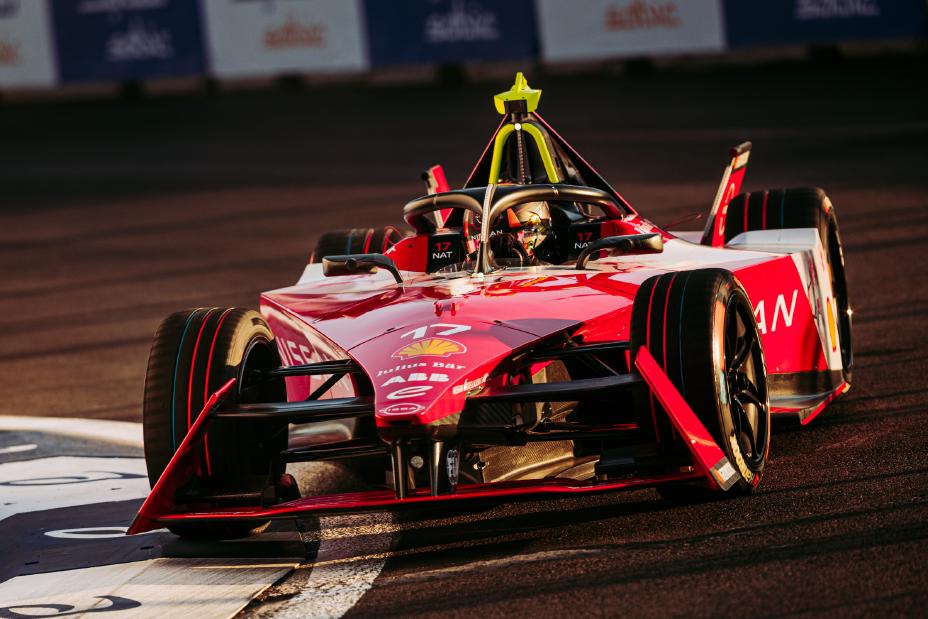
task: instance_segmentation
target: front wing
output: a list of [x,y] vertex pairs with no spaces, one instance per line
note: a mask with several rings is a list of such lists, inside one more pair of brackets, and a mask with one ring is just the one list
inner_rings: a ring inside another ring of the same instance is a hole
[[432,495],[428,488],[413,490],[403,498],[398,498],[392,490],[377,490],[306,497],[268,506],[230,507],[217,503],[205,506],[200,502],[193,510],[177,503],[174,496],[197,474],[199,463],[198,456],[210,421],[220,416],[230,418],[229,410],[223,410],[223,403],[236,381],[232,379],[211,396],[157,482],[128,530],[128,534],[137,534],[178,523],[247,520],[292,519],[311,514],[409,508],[488,501],[492,502],[598,493],[623,489],[631,489],[683,481],[704,480],[710,487],[726,490],[737,481],[738,473],[724,453],[648,351],[642,347],[637,354],[635,366],[651,392],[662,404],[690,452],[692,465],[675,472],[602,481],[582,481],[550,478],[533,480],[461,485],[452,493]]

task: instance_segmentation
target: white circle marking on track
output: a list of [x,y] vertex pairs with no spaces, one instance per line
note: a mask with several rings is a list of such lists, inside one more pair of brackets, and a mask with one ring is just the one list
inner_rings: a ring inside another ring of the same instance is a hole
[[22,444],[20,445],[15,445],[7,447],[0,448],[0,455],[4,455],[16,453],[21,453],[37,449],[37,444]]

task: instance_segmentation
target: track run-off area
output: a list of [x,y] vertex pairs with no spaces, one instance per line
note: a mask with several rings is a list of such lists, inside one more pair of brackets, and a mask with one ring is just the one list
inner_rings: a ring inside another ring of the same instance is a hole
[[[300,90],[3,105],[0,114],[0,374],[0,617],[65,616],[329,617],[342,616],[800,616],[920,616],[928,603],[928,233],[928,87],[920,78],[925,58],[669,71],[634,77],[528,75],[531,85],[544,90],[539,110],[642,214],[663,225],[709,209],[729,147],[749,138],[754,144],[745,190],[821,185],[834,201],[843,237],[854,317],[856,361],[851,391],[806,427],[784,421],[775,425],[767,474],[754,497],[681,506],[663,501],[654,490],[502,505],[469,512],[411,512],[322,517],[299,525],[279,524],[263,536],[237,542],[187,543],[164,531],[128,538],[122,534],[148,490],[140,438],[142,385],[151,337],[160,320],[173,310],[201,306],[256,306],[258,293],[295,282],[320,234],[334,228],[401,223],[401,205],[424,191],[417,175],[428,165],[442,163],[453,186],[461,184],[498,123],[490,95],[508,87],[512,78],[457,86],[359,85]],[[301,482],[319,490],[341,476],[333,466],[299,470]]]

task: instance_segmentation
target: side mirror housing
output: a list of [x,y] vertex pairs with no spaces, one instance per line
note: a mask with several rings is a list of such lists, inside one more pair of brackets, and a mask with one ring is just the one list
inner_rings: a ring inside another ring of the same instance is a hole
[[622,255],[662,253],[664,246],[663,237],[658,233],[641,234],[607,237],[596,240],[583,249],[577,259],[576,268],[583,271],[587,263],[593,255],[601,251],[609,251],[616,252]]
[[347,255],[324,256],[322,261],[323,267],[323,274],[327,277],[358,274],[373,274],[381,267],[392,274],[397,283],[401,284],[403,280],[394,262],[390,257],[380,254],[355,254]]

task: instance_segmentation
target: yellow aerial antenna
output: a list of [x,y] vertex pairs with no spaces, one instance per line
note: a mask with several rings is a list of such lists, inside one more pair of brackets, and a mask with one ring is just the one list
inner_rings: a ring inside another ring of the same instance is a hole
[[512,89],[495,95],[494,100],[497,112],[504,116],[511,115],[510,121],[501,126],[495,137],[488,182],[492,184],[499,182],[503,151],[508,140],[514,132],[517,137],[520,156],[523,151],[523,132],[528,134],[536,145],[550,183],[560,182],[556,167],[550,153],[545,135],[540,127],[524,116],[537,110],[542,90],[530,88],[522,72],[517,72]]
[[537,109],[542,91],[538,89],[534,89],[530,88],[527,81],[522,72],[518,72],[515,77],[515,81],[511,89],[495,95],[494,98],[495,107],[498,113],[504,115],[511,113],[529,113],[533,112]]

